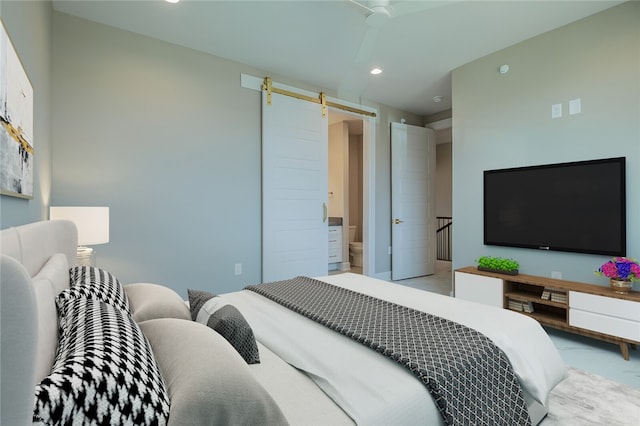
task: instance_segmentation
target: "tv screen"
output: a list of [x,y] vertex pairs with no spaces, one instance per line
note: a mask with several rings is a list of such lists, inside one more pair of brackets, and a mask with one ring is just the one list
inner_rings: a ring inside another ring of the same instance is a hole
[[489,245],[517,247],[618,256],[626,256],[625,157],[484,171],[484,244]]

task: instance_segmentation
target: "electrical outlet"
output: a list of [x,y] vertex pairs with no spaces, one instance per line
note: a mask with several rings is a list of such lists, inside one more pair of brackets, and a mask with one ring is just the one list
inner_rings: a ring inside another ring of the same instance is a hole
[[392,247],[390,246],[388,246],[388,254],[391,255],[392,253]]
[[569,101],[569,115],[573,115],[581,113],[581,100],[582,99],[578,98]]
[[555,279],[562,279],[562,273],[558,271],[552,271],[551,273],[551,277]]
[[241,275],[242,273],[242,264],[240,263],[236,263],[235,266],[235,275]]
[[562,104],[553,104],[551,108],[551,118],[561,118],[562,116]]

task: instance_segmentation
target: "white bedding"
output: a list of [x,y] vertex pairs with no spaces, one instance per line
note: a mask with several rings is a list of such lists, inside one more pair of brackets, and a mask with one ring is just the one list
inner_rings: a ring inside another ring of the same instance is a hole
[[[289,310],[253,292],[243,291],[222,295],[241,311],[254,330],[257,340],[290,364],[303,371],[358,424],[442,424],[442,420],[426,388],[409,372],[382,355]],[[545,406],[551,389],[564,377],[565,367],[557,351],[544,331],[537,322],[521,314],[418,290],[355,274],[342,274],[317,278],[326,282],[446,318],[471,327],[483,333],[502,349],[509,358],[525,392]]]
[[354,426],[352,419],[339,407],[317,386],[313,380],[303,372],[291,366],[259,342],[260,363],[248,365],[257,380],[269,393],[279,406],[291,426],[299,425],[310,426]]

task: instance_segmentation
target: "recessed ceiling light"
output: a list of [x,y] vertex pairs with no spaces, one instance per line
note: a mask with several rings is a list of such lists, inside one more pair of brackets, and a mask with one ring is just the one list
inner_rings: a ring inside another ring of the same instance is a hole
[[179,0],[165,0],[166,2],[176,4],[174,3],[178,3],[181,1]]
[[377,75],[382,73],[382,70],[379,68],[375,68],[371,69],[370,73],[373,75]]
[[435,96],[432,98],[435,103],[438,103],[442,101],[443,100],[443,96]]

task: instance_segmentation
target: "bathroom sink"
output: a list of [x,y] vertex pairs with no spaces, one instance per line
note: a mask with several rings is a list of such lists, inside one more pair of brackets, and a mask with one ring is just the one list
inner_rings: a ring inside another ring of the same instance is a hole
[[342,226],[342,217],[328,217],[329,221],[328,225],[331,226]]

